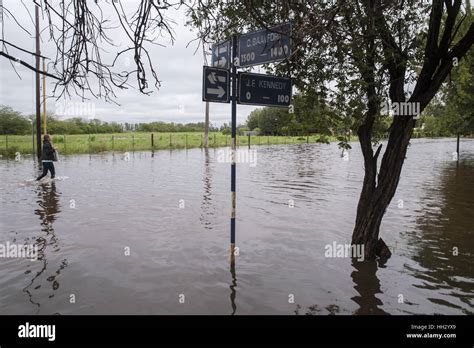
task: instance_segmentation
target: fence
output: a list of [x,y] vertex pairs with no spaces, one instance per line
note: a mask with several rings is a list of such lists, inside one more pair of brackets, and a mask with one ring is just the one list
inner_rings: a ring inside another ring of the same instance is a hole
[[[117,133],[115,134],[90,134],[68,135],[52,135],[53,145],[57,148],[60,153],[95,153],[109,151],[138,151],[149,150],[189,148],[203,147],[204,143],[204,133]],[[302,136],[298,137],[282,136],[264,136],[248,135],[248,136],[237,136],[237,146],[288,144],[307,143],[320,141],[323,138],[319,136]],[[16,152],[25,153],[33,153],[35,144],[32,140],[31,135],[6,135],[0,137],[0,153],[11,155]],[[219,147],[230,146],[231,142],[231,136],[220,133],[209,133],[208,147]]]

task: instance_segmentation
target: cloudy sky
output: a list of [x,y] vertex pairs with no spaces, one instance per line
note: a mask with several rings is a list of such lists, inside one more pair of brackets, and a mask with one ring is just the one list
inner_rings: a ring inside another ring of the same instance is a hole
[[[201,47],[197,48],[196,41],[186,47],[197,35],[184,25],[185,19],[184,10],[173,10],[167,11],[167,16],[174,20],[175,41],[173,45],[167,37],[159,42],[167,47],[154,46],[148,47],[156,71],[161,82],[161,88],[148,96],[142,94],[136,89],[116,90],[118,106],[101,100],[90,99],[96,117],[107,122],[113,121],[133,123],[159,121],[187,123],[203,121],[205,104],[202,100],[202,68],[204,61]],[[9,60],[0,56],[0,104],[7,105],[25,114],[35,114],[34,73],[21,65],[16,67],[21,79],[16,74]],[[34,51],[35,39],[24,31],[4,12],[4,35],[6,40],[25,49]],[[34,15],[34,8],[32,2],[15,0],[3,0],[4,7],[15,14],[17,20],[34,35],[34,26],[25,6],[29,8],[32,15]],[[54,112],[62,119],[72,117],[62,111],[60,106],[73,105],[78,109],[79,98],[75,97],[65,102],[77,104],[64,104],[64,100],[59,102],[51,95],[53,84],[52,79],[47,79],[48,112]],[[210,123],[217,125],[230,122],[230,104],[210,103]],[[51,44],[47,42],[48,34],[46,30],[42,35],[42,45],[41,54],[48,57],[54,57],[55,53]],[[249,113],[256,107],[238,105],[238,123],[244,123]],[[8,52],[34,66],[34,57],[10,47]],[[111,33],[114,42],[123,47],[127,46],[125,35],[118,30]],[[131,13],[140,1],[127,0],[123,2],[126,12]],[[109,4],[104,4],[105,16],[116,22],[117,17]],[[111,49],[109,54],[104,54],[111,62],[115,54]],[[125,68],[130,59],[124,57],[120,63]],[[46,19],[42,19],[42,29],[46,24]],[[254,72],[260,72],[257,67]],[[91,109],[91,103],[86,108]]]

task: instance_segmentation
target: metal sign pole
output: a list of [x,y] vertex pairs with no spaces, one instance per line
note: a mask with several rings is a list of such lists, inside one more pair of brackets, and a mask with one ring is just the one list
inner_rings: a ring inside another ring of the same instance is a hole
[[[237,74],[237,68],[241,67],[257,65],[283,60],[291,57],[291,23],[285,23],[270,29],[266,29],[242,35],[233,34],[230,40],[214,44],[212,48],[212,66],[203,66],[202,101],[209,102],[231,103],[231,198],[232,202],[230,228],[231,264],[235,263],[235,256],[238,255],[238,250],[235,246],[236,224],[236,167],[237,145],[237,119],[236,115],[237,103],[252,105],[265,105],[287,107],[291,104],[291,94],[292,88],[291,79],[287,78],[257,74],[243,73]],[[262,37],[267,38],[270,45]]]
[[235,236],[235,231],[236,223],[235,219],[236,213],[236,119],[237,97],[237,69],[235,63],[237,55],[237,36],[233,34],[232,41],[232,94],[231,117],[231,122],[232,126],[231,133],[232,140],[231,141],[231,191],[232,199],[231,222],[231,234],[230,238],[231,248],[231,262],[234,262]]

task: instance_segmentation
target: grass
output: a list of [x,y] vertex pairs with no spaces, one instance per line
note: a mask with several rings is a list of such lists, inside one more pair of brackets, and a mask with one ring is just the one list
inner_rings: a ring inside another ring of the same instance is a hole
[[[53,144],[58,150],[60,154],[73,154],[96,153],[111,151],[123,152],[130,151],[156,150],[163,149],[178,149],[202,147],[203,137],[203,133],[192,132],[182,133],[153,133],[153,147],[152,144],[152,133],[145,133],[137,132],[135,133],[93,134],[89,135],[85,134],[71,135],[53,135]],[[304,136],[250,136],[250,145],[290,144],[324,142],[337,141],[336,137],[320,135],[312,135],[308,137]],[[0,155],[3,157],[13,158],[18,151],[20,154],[31,153],[33,152],[31,135],[10,135],[6,136],[0,136]],[[220,132],[211,132],[209,135],[209,147],[219,147],[230,146],[231,140],[231,135],[224,135]],[[249,141],[248,136],[237,136],[237,142],[238,146],[248,146]]]

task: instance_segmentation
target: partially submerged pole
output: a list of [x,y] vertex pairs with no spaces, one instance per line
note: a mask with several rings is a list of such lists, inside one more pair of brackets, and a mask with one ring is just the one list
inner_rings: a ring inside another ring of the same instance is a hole
[[233,34],[232,41],[232,94],[231,117],[231,138],[232,136],[231,145],[231,195],[232,199],[231,222],[231,234],[230,238],[231,248],[230,247],[231,255],[231,263],[235,263],[234,252],[235,247],[236,209],[236,122],[236,114],[237,102],[236,97],[237,93],[237,69],[235,65],[235,61],[237,54],[237,36]]
[[457,151],[456,149],[457,155],[457,161],[459,161],[459,157],[460,145],[460,135],[458,132],[457,137],[457,148],[456,146]]
[[39,6],[35,4],[35,19],[36,51],[36,134],[37,156],[40,160],[42,151],[41,146],[41,118],[40,95],[40,73],[39,75],[40,67],[40,41],[39,18]]
[[[43,74],[43,117],[44,133],[42,134],[47,134],[47,125],[46,106],[46,76],[47,75]],[[43,72],[46,72],[45,63],[45,59],[43,56]]]

